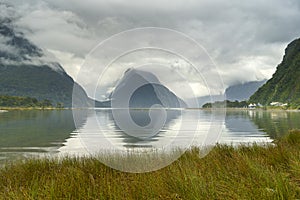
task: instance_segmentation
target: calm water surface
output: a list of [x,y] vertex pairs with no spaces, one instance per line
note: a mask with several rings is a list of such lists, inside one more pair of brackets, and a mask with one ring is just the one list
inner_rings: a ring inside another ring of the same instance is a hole
[[[133,137],[120,129],[114,120],[111,110],[107,109],[101,109],[97,110],[81,110],[73,111],[69,110],[45,111],[12,111],[0,113],[0,158],[2,162],[8,160],[13,160],[17,158],[39,155],[60,154],[85,154],[114,149],[122,151],[131,149],[163,148],[176,146],[184,148],[190,145],[201,145],[214,130],[221,130],[220,134],[214,136],[219,143],[233,144],[250,143],[254,142],[261,143],[272,142],[273,139],[281,136],[290,129],[296,128],[300,128],[300,112],[248,110],[227,111],[224,119],[216,117],[218,124],[216,129],[212,129],[211,114],[209,111],[197,110],[185,110],[181,111],[173,110],[168,111],[168,116],[164,126],[155,136],[145,139]],[[131,112],[131,117],[135,123],[141,126],[147,125],[151,121],[147,111],[140,110]]]

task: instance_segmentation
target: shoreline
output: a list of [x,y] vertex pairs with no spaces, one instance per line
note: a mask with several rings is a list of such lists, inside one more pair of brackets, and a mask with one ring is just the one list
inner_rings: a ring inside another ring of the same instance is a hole
[[[247,108],[232,108],[229,107],[225,108],[184,108],[181,110],[195,110],[212,111],[210,110],[219,111],[264,111],[269,112],[267,111],[276,112],[300,112],[300,110],[298,109],[292,109],[272,108],[266,108],[268,109],[260,108],[253,109]],[[41,110],[39,111],[48,110],[82,110],[101,109],[105,109],[107,110],[112,109],[114,108],[102,107],[80,108],[71,108],[73,107],[67,108],[45,107],[46,108],[39,107],[0,107],[0,113],[7,112],[13,110]],[[150,110],[147,108],[131,108],[129,109],[136,110]],[[180,110],[180,108],[165,108],[168,110]]]
[[[268,109],[258,108],[254,109],[246,108],[224,108],[218,109],[220,108],[214,108],[214,110],[220,110],[235,111],[240,111],[238,110],[243,111],[278,111],[282,112],[280,111],[293,112],[300,112],[300,110],[298,109],[280,109],[274,108],[270,109],[266,108]],[[200,108],[200,110],[212,110],[212,108]],[[196,107],[195,109],[197,109]]]
[[72,108],[60,108],[44,107],[46,108],[38,107],[0,107],[0,112],[2,111],[7,112],[13,110],[68,110]]

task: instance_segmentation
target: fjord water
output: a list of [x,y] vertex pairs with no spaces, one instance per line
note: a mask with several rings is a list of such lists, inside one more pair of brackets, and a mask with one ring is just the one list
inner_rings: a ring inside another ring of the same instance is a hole
[[[133,149],[162,148],[169,145],[175,145],[181,148],[185,148],[189,144],[197,145],[203,142],[199,140],[195,142],[195,135],[199,138],[207,133],[210,128],[211,122],[211,115],[209,111],[201,110],[171,110],[167,111],[170,115],[161,131],[154,136],[146,139],[142,139],[130,136],[119,128],[114,120],[111,109],[100,109],[96,110],[55,110],[51,111],[47,110],[41,111],[32,110],[18,111],[12,111],[0,113],[0,157],[1,161],[12,160],[22,157],[41,155],[74,154],[85,154],[108,150],[114,148],[123,151],[127,149]],[[242,143],[262,143],[271,142],[274,138],[282,136],[290,129],[300,128],[300,112],[282,111],[242,110],[232,110],[226,112],[226,118],[221,123],[221,132],[217,142],[236,145]],[[131,112],[132,119],[138,124],[143,126],[149,123],[149,117],[147,109]],[[192,124],[198,124],[197,128]],[[181,129],[181,133],[177,132]]]

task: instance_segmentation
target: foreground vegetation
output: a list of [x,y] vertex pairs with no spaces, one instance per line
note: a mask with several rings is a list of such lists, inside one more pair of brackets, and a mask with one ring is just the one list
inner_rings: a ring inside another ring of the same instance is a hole
[[18,163],[8,164],[0,170],[0,198],[5,199],[295,199],[300,198],[300,131],[291,131],[288,135],[275,142],[275,145],[258,146],[258,145],[234,147],[222,145],[216,146],[207,156],[202,159],[198,157],[199,151],[195,148],[187,152],[178,160],[169,166],[155,172],[140,174],[133,174],[121,172],[107,167],[95,158],[66,158],[60,161],[53,159],[33,159]]

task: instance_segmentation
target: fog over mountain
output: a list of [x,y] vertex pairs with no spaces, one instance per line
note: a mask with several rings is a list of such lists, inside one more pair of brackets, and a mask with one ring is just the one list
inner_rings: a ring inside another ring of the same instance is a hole
[[225,91],[225,95],[219,95],[205,96],[199,97],[197,100],[200,108],[201,107],[207,103],[213,103],[217,101],[222,101],[226,100],[233,101],[246,101],[263,85],[268,80],[264,80],[262,81],[255,81],[237,84],[227,87]]
[[238,84],[228,87],[225,92],[226,99],[232,101],[240,101],[249,100],[250,97],[265,83],[266,83],[267,80],[264,80],[260,81],[254,81],[241,84]]
[[[72,78],[66,73],[59,63],[47,61],[44,54],[43,50],[35,45],[25,37],[23,33],[15,30],[12,20],[2,17],[0,27],[1,47],[0,52],[0,94],[14,96],[27,96],[36,98],[40,100],[46,99],[51,100],[53,104],[60,103],[67,107],[76,106],[82,107],[93,106],[93,102],[87,95],[80,85],[74,82]],[[150,72],[143,71],[135,69],[128,69],[121,78],[113,93],[114,95],[122,95],[116,98],[127,103],[123,96],[132,94],[129,98],[127,107],[142,108],[149,108],[154,105],[174,108],[187,107],[186,103],[178,97],[166,87],[162,85],[156,76]],[[100,107],[107,106],[111,106],[109,101],[105,103],[96,102],[96,106]],[[131,93],[128,90],[138,85]],[[112,95],[110,99],[114,100]],[[72,96],[74,101],[72,103]],[[73,85],[75,88],[73,91]]]
[[[87,95],[80,85],[74,82],[72,78],[66,73],[59,63],[49,61],[42,50],[27,39],[22,32],[16,31],[11,19],[7,18],[0,18],[0,47],[1,45],[0,54],[0,95],[32,97],[41,100],[49,99],[54,106],[59,103],[66,107],[76,106],[91,106],[93,102]],[[73,88],[76,88],[74,98],[72,100]]]
[[[257,0],[246,2],[235,0],[230,2],[223,0],[211,1],[207,0],[201,1],[196,0],[186,1],[177,0],[167,1],[142,1],[134,0],[129,2],[113,0],[109,1],[89,0],[85,1],[75,0],[30,0],[26,1],[16,0],[3,0],[0,6],[1,12],[0,16],[5,17],[13,21],[16,30],[23,32],[25,36],[37,46],[42,49],[47,58],[53,56],[50,60],[60,63],[66,71],[75,80],[86,55],[94,47],[100,42],[117,33],[133,28],[152,26],[168,28],[183,32],[194,39],[207,50],[218,67],[221,76],[224,82],[224,89],[239,82],[259,81],[270,78],[275,71],[276,64],[280,62],[282,52],[287,44],[300,35],[300,26],[295,26],[300,23],[300,2],[296,0],[273,0],[261,1]],[[80,84],[84,85],[84,82],[92,80],[80,80]],[[111,89],[108,83],[106,91]],[[171,62],[170,67],[175,66]],[[135,63],[134,59],[130,62]],[[6,39],[1,37],[0,40]]]

